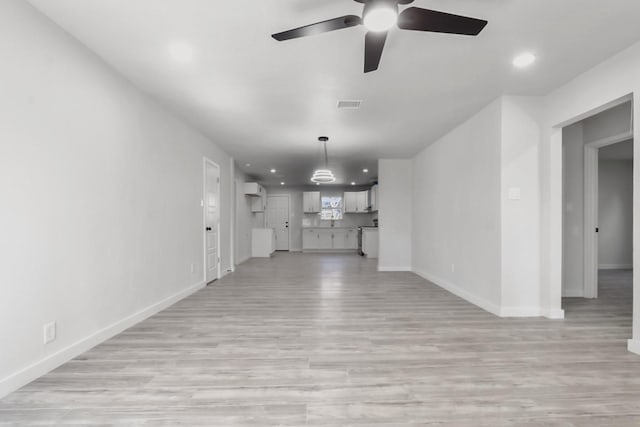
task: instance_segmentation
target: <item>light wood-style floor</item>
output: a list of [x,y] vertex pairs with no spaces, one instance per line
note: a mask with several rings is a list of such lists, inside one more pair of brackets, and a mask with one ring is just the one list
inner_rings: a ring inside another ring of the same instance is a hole
[[237,272],[108,341],[0,401],[0,425],[78,425],[337,426],[640,426],[640,357],[626,352],[626,341],[631,335],[631,272],[607,272],[603,275],[600,300],[566,299],[566,321],[538,319],[500,319],[409,273],[377,273],[375,262],[351,255],[278,254],[271,260],[252,260],[240,266]]

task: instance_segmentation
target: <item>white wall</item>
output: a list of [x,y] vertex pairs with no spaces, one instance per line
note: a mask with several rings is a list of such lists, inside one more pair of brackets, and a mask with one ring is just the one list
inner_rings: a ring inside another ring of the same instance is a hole
[[599,269],[623,268],[632,268],[633,254],[632,240],[633,220],[633,160],[609,160],[599,159],[599,214],[598,223],[599,227],[598,244]]
[[379,248],[378,271],[411,271],[411,253],[413,202],[413,161],[404,159],[380,159],[378,167],[379,175],[378,197],[379,209]]
[[[5,0],[0,3],[0,175],[1,210],[0,217],[0,335],[3,339],[0,354],[0,397],[123,329],[195,290],[203,285],[203,218],[201,205],[203,156],[209,157],[221,166],[221,254],[223,271],[230,267],[230,159],[223,151],[189,126],[174,117],[110,69],[103,62],[26,3],[18,0]],[[57,341],[43,346],[43,323],[57,321]]]
[[492,103],[466,122],[426,148],[414,158],[412,249],[412,266],[415,272],[494,313],[499,313],[501,301],[501,139],[502,133],[501,122],[502,104],[500,99]]
[[539,177],[538,170],[541,129],[542,99],[533,97],[521,97],[507,96],[502,98],[501,181],[501,309],[500,316],[537,316],[541,315],[539,286],[540,278],[540,254]]
[[236,166],[235,171],[234,192],[235,190],[235,204],[236,208],[235,213],[235,224],[236,228],[235,239],[235,260],[236,264],[240,264],[247,260],[251,257],[251,232],[254,214],[251,211],[251,198],[245,195],[244,190],[244,185],[247,179],[244,173]]

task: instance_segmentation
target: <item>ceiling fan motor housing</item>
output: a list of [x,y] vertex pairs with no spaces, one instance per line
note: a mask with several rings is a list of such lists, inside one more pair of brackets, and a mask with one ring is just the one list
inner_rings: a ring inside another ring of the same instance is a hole
[[[399,5],[404,5],[409,4],[414,2],[414,0],[391,0],[392,3],[395,3]],[[355,2],[362,3],[369,3],[376,0],[354,0]]]
[[399,2],[396,0],[368,0],[364,2],[363,17],[367,15],[369,11],[375,9],[379,7],[392,8],[397,14],[398,10],[398,6]]

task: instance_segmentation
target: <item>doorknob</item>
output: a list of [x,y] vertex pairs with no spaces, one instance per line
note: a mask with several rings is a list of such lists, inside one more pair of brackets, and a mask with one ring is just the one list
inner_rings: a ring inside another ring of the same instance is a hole
[[210,227],[206,227],[206,231],[212,231],[212,228]]

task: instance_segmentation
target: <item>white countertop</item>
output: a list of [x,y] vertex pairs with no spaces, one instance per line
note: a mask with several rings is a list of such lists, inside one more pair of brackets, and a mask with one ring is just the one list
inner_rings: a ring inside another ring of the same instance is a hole
[[304,229],[325,229],[329,230],[336,229],[340,230],[341,229],[356,229],[360,226],[344,227],[336,227],[316,226],[311,226],[309,227],[301,227]]

